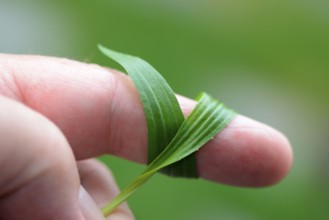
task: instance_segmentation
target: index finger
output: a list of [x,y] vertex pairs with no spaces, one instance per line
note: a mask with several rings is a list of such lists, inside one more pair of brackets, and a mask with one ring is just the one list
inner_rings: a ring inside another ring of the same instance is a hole
[[[116,71],[107,69],[96,65],[82,63],[63,59],[34,56],[24,56],[0,55],[0,93],[22,102],[31,108],[43,114],[55,123],[60,128],[67,138],[74,152],[77,159],[84,159],[108,153],[141,163],[146,163],[147,153],[147,129],[144,113],[136,90],[129,77]],[[237,116],[227,127],[210,142],[203,147],[197,154],[197,168],[200,176],[213,181],[227,184],[245,186],[261,186],[273,184],[283,178],[289,170],[292,160],[292,152],[288,141],[282,134],[270,127],[242,116]],[[183,111],[187,115],[193,108],[195,103],[188,99],[182,97],[178,98]]]

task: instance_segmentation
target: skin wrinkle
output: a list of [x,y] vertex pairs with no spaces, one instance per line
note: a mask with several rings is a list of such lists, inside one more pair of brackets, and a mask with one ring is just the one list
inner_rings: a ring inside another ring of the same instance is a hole
[[[119,112],[120,106],[118,106],[119,101],[115,101],[121,98],[116,94],[121,94],[121,88],[120,81],[118,78],[112,77],[113,82],[112,85],[112,98],[110,104],[109,103],[110,108],[109,117],[111,118],[109,121],[110,131],[108,139],[108,146],[109,146],[113,145],[110,149],[109,147],[109,153],[112,154],[119,154],[122,149],[123,138],[118,138],[116,137],[120,137],[117,133],[118,122],[116,112]],[[118,76],[116,77],[122,77],[123,74],[119,74],[118,72],[112,72]],[[112,142],[116,143],[116,145],[111,144],[113,143]],[[106,69],[110,72],[112,71],[108,69]]]
[[[131,79],[127,75],[114,71],[114,74],[118,77],[117,79],[116,94],[126,93],[126,99],[124,102],[120,102],[121,96],[114,96],[119,99],[113,99],[113,103],[117,103],[116,108],[122,110],[113,111],[113,116],[111,117],[115,120],[112,124],[111,130],[118,131],[117,127],[120,127],[120,124],[129,124],[135,118],[139,118],[138,123],[134,124],[135,129],[134,134],[131,134],[129,139],[125,136],[121,135],[113,135],[112,143],[116,143],[115,148],[111,147],[110,153],[115,155],[119,155],[124,158],[129,159],[132,153],[130,149],[125,146],[131,146],[136,144],[134,139],[144,137],[139,146],[136,151],[132,152],[139,158],[134,162],[142,163],[146,163],[147,159],[146,155],[140,152],[145,152],[147,148],[147,129],[145,117],[141,102],[136,103],[138,106],[131,111],[131,107],[130,103],[134,100],[139,100],[139,97]],[[128,117],[123,118],[118,115],[123,112],[131,112]],[[124,80],[130,85],[127,90],[126,86],[122,85],[122,80]],[[125,131],[120,131],[124,133],[129,133],[131,128],[127,126]]]
[[[114,124],[113,121],[116,119],[113,117],[117,107],[116,102],[112,101],[117,99],[117,95],[118,93],[113,91],[117,91],[119,84],[119,80],[118,80],[113,76],[109,74],[108,73],[109,69],[105,69],[98,65],[91,65],[97,68],[101,71],[104,71],[104,74],[108,74],[110,77],[110,82],[108,85],[104,85],[104,90],[106,87],[110,87],[113,88],[110,92],[108,99],[105,100],[106,105],[104,106],[108,106],[109,111],[108,112],[106,115],[107,116],[105,120],[106,122],[106,124],[108,124],[110,128],[108,134],[107,144],[104,146],[111,146],[112,139],[116,136],[115,134],[117,129],[114,129],[114,127],[110,126]],[[95,81],[94,84],[97,85],[99,84]],[[102,150],[105,152],[106,152],[106,150]],[[115,148],[117,147],[112,147]]]
[[8,67],[0,62],[0,94],[2,94],[8,97],[15,98],[13,99],[18,99],[22,98],[21,95],[20,91],[18,90],[16,82],[12,73],[11,75],[9,70],[8,72]]

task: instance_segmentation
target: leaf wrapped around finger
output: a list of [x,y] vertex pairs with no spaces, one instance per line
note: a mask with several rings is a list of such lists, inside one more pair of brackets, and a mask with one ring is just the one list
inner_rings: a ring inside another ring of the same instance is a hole
[[172,176],[193,177],[197,177],[195,157],[194,153],[210,140],[228,124],[235,116],[235,112],[227,108],[222,104],[205,93],[201,93],[197,99],[198,103],[189,116],[185,120],[174,93],[162,76],[149,64],[142,59],[113,51],[102,46],[99,46],[100,50],[106,55],[119,63],[125,68],[132,79],[136,87],[141,98],[147,122],[148,130],[148,165],[142,173],[130,184],[112,201],[107,206],[102,209],[103,214],[106,216],[129,197],[135,190],[143,184],[158,171],[161,171]]
[[[184,120],[184,117],[174,93],[164,78],[149,64],[140,58],[120,53],[101,46],[99,46],[100,50],[106,55],[117,62],[124,67],[133,81],[141,99],[147,123],[148,131],[148,163],[152,162],[165,148],[171,141],[180,127]],[[165,167],[160,171],[171,176],[176,176],[188,178],[197,178],[195,156],[192,155],[177,163],[167,167]]]

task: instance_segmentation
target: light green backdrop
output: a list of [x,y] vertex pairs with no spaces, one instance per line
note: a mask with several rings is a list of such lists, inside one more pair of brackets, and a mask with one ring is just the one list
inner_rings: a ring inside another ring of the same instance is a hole
[[[243,189],[219,185],[201,180],[191,181],[171,179],[158,175],[137,192],[129,201],[130,205],[138,219],[150,220],[213,219],[235,220],[320,219],[329,219],[329,161],[329,119],[328,115],[329,73],[329,2],[325,0],[217,0],[112,0],[74,1],[0,0],[0,52],[38,54],[60,56],[117,67],[114,63],[110,62],[97,51],[96,44],[101,43],[117,50],[140,56],[151,63],[165,76],[176,92],[193,98],[201,89],[220,99],[241,113],[269,124],[285,133],[292,143],[295,156],[294,166],[287,178],[277,186],[261,189]],[[142,166],[110,157],[104,157],[116,176],[120,186],[124,186],[141,171]]]

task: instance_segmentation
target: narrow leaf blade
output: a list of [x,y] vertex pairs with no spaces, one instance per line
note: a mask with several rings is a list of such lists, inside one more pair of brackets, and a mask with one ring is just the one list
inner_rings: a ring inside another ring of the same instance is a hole
[[[184,117],[174,93],[163,77],[149,64],[140,58],[120,53],[109,49],[99,45],[99,49],[107,56],[117,62],[124,67],[133,81],[141,98],[147,122],[148,130],[148,162],[153,161],[164,149],[172,140],[184,120]],[[177,163],[165,168],[160,171],[172,176],[193,177],[197,177],[196,170],[196,165],[194,154]]]

